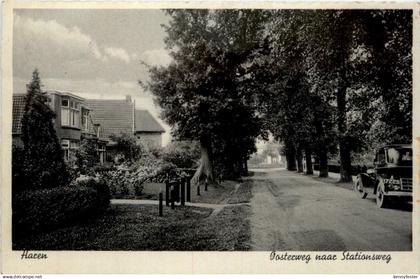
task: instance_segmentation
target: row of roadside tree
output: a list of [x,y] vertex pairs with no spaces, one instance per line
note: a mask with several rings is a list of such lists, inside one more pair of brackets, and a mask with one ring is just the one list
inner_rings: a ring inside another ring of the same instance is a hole
[[412,116],[412,10],[168,10],[169,22],[165,27],[167,48],[172,58],[172,63],[164,67],[149,67],[150,79],[139,83],[153,93],[156,101],[162,108],[162,116],[173,128],[173,137],[180,139],[198,140],[201,147],[201,163],[194,178],[196,182],[202,178],[213,179],[215,175],[236,177],[247,172],[246,162],[254,151],[257,138],[267,139],[270,132],[284,146],[283,150],[290,170],[301,169],[303,157],[311,170],[311,157],[319,162],[320,176],[328,176],[328,159],[334,156],[338,159],[342,181],[350,181],[352,162],[356,157],[368,152],[382,144],[394,142],[411,142]]

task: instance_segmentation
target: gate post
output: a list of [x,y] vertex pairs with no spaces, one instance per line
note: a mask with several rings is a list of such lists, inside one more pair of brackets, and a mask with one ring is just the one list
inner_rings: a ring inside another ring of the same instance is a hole
[[181,189],[181,206],[185,206],[185,179],[183,178],[180,179]]
[[191,202],[191,185],[190,176],[188,176],[186,177],[187,191],[187,202]]
[[175,207],[175,187],[172,183],[171,188],[171,209],[174,209]]
[[180,183],[178,179],[177,181],[176,179],[174,188],[175,190],[175,200],[176,202],[180,202]]
[[166,180],[165,185],[165,202],[166,206],[169,206],[169,196],[170,192],[169,194],[170,189],[169,184],[169,180]]
[[162,217],[163,215],[163,194],[161,193],[159,193],[159,216]]

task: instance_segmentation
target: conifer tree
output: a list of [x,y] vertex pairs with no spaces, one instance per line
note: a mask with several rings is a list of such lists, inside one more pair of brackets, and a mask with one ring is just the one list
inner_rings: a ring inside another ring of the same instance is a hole
[[47,97],[45,93],[41,91],[41,82],[38,71],[34,69],[32,80],[27,89],[26,102],[24,112],[22,119],[22,139],[24,146],[23,154],[24,158],[23,169],[23,173],[25,177],[25,185],[19,185],[18,188],[23,187],[32,189],[39,188],[49,188],[66,185],[69,179],[69,175],[65,164],[61,147],[53,125],[53,121],[55,114],[47,104]]

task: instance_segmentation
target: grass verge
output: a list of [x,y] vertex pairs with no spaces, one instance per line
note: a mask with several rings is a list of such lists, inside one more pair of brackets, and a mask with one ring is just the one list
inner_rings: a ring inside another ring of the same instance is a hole
[[230,204],[245,203],[251,202],[250,201],[252,197],[252,182],[249,180],[245,180],[244,182],[240,184],[235,194],[231,196],[228,200],[229,205]]

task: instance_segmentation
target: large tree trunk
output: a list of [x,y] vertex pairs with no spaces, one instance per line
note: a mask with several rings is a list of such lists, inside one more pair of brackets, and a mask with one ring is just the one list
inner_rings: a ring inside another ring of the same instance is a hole
[[339,145],[340,151],[340,182],[352,182],[351,167],[351,160],[349,146],[345,140],[344,138],[344,140],[340,141]]
[[248,169],[246,156],[243,156],[242,163],[243,176],[248,176]]
[[292,171],[296,171],[296,150],[293,144],[286,144],[286,151],[285,149],[287,165],[287,170]]
[[248,176],[249,174],[247,160],[245,157],[244,162],[245,175]]
[[303,173],[303,159],[302,152],[301,148],[298,148],[296,152],[297,169],[298,173]]
[[305,148],[305,152],[306,168],[306,174],[308,175],[312,175],[313,173],[312,159],[311,152],[311,148]]
[[243,169],[242,160],[240,158],[236,158],[238,159],[234,160],[233,165],[233,170],[234,178],[239,178],[243,173]]
[[350,147],[347,140],[346,135],[347,130],[346,117],[346,86],[337,91],[337,115],[338,113],[337,123],[340,136],[339,137],[340,164],[340,182],[352,182],[351,169],[351,164]]
[[211,158],[211,141],[209,137],[201,137],[200,140],[200,149],[201,153],[200,164],[193,177],[191,181],[193,185],[197,185],[202,178],[204,177],[210,182],[214,181],[213,168]]
[[318,157],[319,155],[319,177],[328,177],[328,161],[327,150],[324,145],[321,148],[320,146]]

